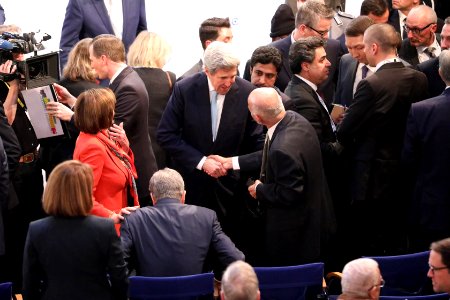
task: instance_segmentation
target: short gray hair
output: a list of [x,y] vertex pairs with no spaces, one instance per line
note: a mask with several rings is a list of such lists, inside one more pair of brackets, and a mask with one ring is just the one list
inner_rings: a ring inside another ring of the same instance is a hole
[[229,43],[226,43],[218,41],[213,41],[206,49],[204,55],[204,66],[208,69],[211,74],[214,74],[217,70],[221,69],[225,69],[227,70],[239,67],[240,61],[234,50],[233,46]]
[[439,58],[439,67],[441,76],[443,80],[447,85],[450,84],[450,50],[443,50],[440,55]]
[[369,293],[370,288],[377,284],[379,280],[379,271],[378,264],[375,260],[368,258],[360,258],[349,262],[344,267],[342,274],[342,278],[341,282],[342,288],[342,292],[347,295],[351,295],[359,297],[367,297]]
[[231,264],[227,268],[222,277],[222,289],[224,296],[224,300],[253,300],[257,299],[259,288],[259,284],[258,279],[254,270],[248,263],[241,261],[236,261]]
[[154,173],[150,180],[149,189],[153,195],[156,200],[164,198],[168,198],[181,199],[184,191],[184,182],[182,176],[178,172],[174,170],[169,168],[165,168]]
[[318,1],[310,0],[301,5],[298,10],[296,15],[295,26],[297,27],[303,24],[311,27],[315,27],[321,19],[329,19],[331,20],[334,16],[334,11],[330,8],[324,4]]

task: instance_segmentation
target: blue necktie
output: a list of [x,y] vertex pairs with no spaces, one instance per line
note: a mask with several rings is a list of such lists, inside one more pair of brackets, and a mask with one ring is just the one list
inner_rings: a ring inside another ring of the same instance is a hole
[[367,66],[365,65],[363,65],[362,68],[362,79],[365,79],[367,76],[368,70],[369,70]]
[[211,108],[211,121],[212,131],[213,141],[215,141],[217,132],[217,93],[216,91],[212,91],[210,92]]

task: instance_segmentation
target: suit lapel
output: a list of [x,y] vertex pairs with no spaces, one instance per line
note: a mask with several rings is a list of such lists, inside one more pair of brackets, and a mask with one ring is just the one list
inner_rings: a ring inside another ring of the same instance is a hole
[[[197,116],[196,117],[198,121],[200,126],[198,128],[203,132],[198,135],[206,137],[208,144],[213,145],[212,138],[211,110],[211,106],[210,97],[207,76],[203,71],[200,78],[197,82],[198,82],[197,88],[193,98],[195,102]],[[219,127],[217,134],[216,142],[218,138],[220,133],[220,129]]]
[[131,67],[127,66],[126,68],[122,70],[119,74],[109,86],[111,90],[115,91],[119,85],[121,81],[133,71],[133,70]]
[[236,101],[240,101],[236,96],[239,90],[239,89],[236,83],[234,83],[226,95],[224,100],[222,112],[218,129],[217,133],[217,137],[214,144],[216,144],[226,136],[230,124],[234,124],[237,114],[232,112],[237,105]]
[[329,114],[327,110],[325,108],[320,101],[316,92],[305,82],[297,77],[298,81],[299,79],[300,85],[301,87],[312,96],[321,109],[322,113],[329,118],[328,116]]
[[98,16],[102,21],[107,29],[109,34],[114,34],[114,33],[110,19],[105,5],[103,0],[91,0],[93,5],[95,8],[97,12]]

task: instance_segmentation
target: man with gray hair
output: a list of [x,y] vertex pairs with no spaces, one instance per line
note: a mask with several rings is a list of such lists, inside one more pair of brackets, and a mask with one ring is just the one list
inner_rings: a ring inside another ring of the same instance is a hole
[[224,273],[222,277],[221,288],[221,292],[220,294],[221,300],[259,300],[260,298],[259,284],[257,276],[253,268],[248,263],[241,261],[236,261],[229,265]]
[[275,85],[283,92],[293,75],[289,63],[289,49],[292,44],[302,38],[314,36],[327,40],[325,47],[327,58],[331,64],[329,72],[329,77],[323,82],[319,88],[319,93],[322,94],[326,103],[331,103],[334,97],[335,84],[334,83],[337,79],[338,62],[343,53],[339,41],[332,39],[328,39],[332,20],[335,12],[320,1],[310,0],[299,7],[296,17],[295,28],[291,35],[285,38],[270,44],[279,50],[282,55],[283,61],[283,65],[278,75]]
[[448,168],[450,164],[450,143],[449,139],[450,133],[450,50],[444,50],[439,57],[439,74],[447,86],[441,95],[413,104],[410,110],[407,124],[403,150],[403,159],[411,169],[414,189],[412,196],[410,221],[411,243],[415,250],[422,251],[433,241],[445,238],[450,236],[450,187],[449,183],[450,177],[450,172]]
[[263,148],[263,128],[252,120],[247,105],[247,97],[255,87],[249,82],[236,76],[240,61],[230,43],[214,41],[206,48],[204,56],[204,71],[193,75],[178,82],[174,85],[173,92],[161,119],[157,133],[157,141],[170,157],[173,163],[168,164],[181,173],[186,183],[186,188],[189,192],[186,198],[186,203],[198,205],[212,209],[216,212],[225,232],[242,248],[241,243],[250,241],[254,233],[244,234],[248,227],[241,223],[246,212],[245,201],[239,195],[246,195],[246,180],[242,180],[238,173],[226,171],[222,164],[208,156],[215,154],[226,156],[242,155]]
[[414,66],[435,57],[439,56],[441,49],[439,44],[440,40],[440,36],[435,34],[437,29],[437,17],[435,12],[431,7],[424,5],[420,5],[411,9],[408,15],[404,29],[407,34],[407,38],[403,40],[398,56]]
[[146,276],[179,276],[196,274],[211,271],[206,262],[207,253],[211,250],[215,259],[220,262],[220,269],[214,270],[220,273],[227,265],[236,260],[244,260],[244,254],[238,250],[230,239],[223,233],[214,211],[206,208],[184,204],[186,193],[181,175],[173,169],[166,168],[155,172],[150,181],[150,193],[154,206],[141,208],[134,213],[126,216],[121,227],[121,237],[125,259],[129,265],[128,269],[136,269],[137,275]]
[[378,264],[375,260],[368,258],[360,258],[347,263],[344,267],[341,280],[342,292],[338,299],[340,300],[369,299],[374,300],[379,299],[380,294],[380,290],[384,285],[384,281],[381,276]]

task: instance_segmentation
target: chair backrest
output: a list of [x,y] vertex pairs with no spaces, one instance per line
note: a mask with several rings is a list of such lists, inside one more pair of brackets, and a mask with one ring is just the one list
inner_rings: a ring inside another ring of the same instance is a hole
[[428,263],[429,251],[425,251],[423,252],[394,256],[384,256],[370,257],[378,262],[382,276],[385,281],[385,285],[381,290],[381,296],[402,296],[431,294],[431,280],[426,276],[429,268]]
[[132,300],[160,299],[185,300],[192,299],[197,299],[198,296],[211,296],[211,300],[214,290],[214,277],[213,273],[205,273],[203,274],[198,274],[185,276],[167,277],[155,277],[133,276],[129,277],[129,299]]
[[448,300],[449,298],[449,294],[445,293],[440,294],[427,295],[419,296],[382,296],[378,299],[383,300]]
[[0,300],[11,300],[12,298],[12,282],[7,282],[3,283],[0,283]]
[[317,295],[322,294],[322,287],[324,267],[324,263],[312,263],[303,265],[279,267],[255,267],[254,269],[259,281],[259,286],[262,300],[267,299],[276,300],[274,299],[291,300],[316,299]]

